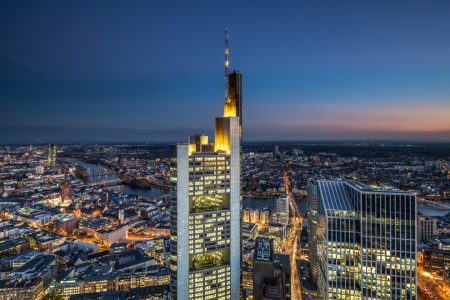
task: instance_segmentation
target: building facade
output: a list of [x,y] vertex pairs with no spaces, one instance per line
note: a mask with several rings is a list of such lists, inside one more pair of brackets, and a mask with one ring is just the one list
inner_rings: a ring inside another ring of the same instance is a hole
[[438,233],[437,230],[437,219],[430,217],[418,216],[417,221],[418,228],[417,239],[418,243],[422,243],[427,240],[432,240],[434,239],[434,235]]
[[76,229],[76,217],[74,216],[67,216],[60,218],[53,221],[54,228],[54,232],[58,234],[65,234],[70,233],[74,230]]
[[423,249],[423,269],[428,272],[434,275],[442,275],[443,268],[446,264],[450,264],[450,251],[436,249],[432,249],[427,248]]
[[388,299],[415,300],[417,296],[416,254],[416,196],[409,192],[374,190],[360,183],[354,182],[314,180],[310,179],[308,185],[310,198],[308,210],[310,231],[310,257],[313,273],[313,280],[318,286],[319,299]]
[[277,223],[279,223],[287,225],[289,224],[289,203],[290,199],[289,195],[285,194],[282,194],[277,200],[276,204],[277,212]]
[[258,238],[256,240],[253,261],[253,299],[257,300],[274,299],[287,300],[291,299],[291,270],[289,256],[275,253],[272,239]]
[[47,152],[48,158],[47,160],[49,164],[55,166],[56,164],[57,153],[57,149],[56,144],[48,143],[47,144]]
[[241,217],[240,213],[242,205],[241,178],[241,115],[242,108],[241,85],[242,75],[235,71],[230,77],[230,90],[229,101],[224,108],[224,117],[215,118],[215,143],[209,143],[207,135],[189,137],[188,143],[170,146],[171,216],[170,246],[171,290],[173,299],[240,299],[241,247]]
[[114,227],[107,230],[102,229],[96,232],[96,236],[99,241],[109,246],[110,245],[126,240],[128,236],[128,226],[125,224]]

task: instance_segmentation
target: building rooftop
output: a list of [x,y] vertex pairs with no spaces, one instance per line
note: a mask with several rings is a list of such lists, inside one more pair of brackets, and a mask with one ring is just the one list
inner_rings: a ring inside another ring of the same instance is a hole
[[275,267],[279,267],[285,269],[291,269],[289,255],[282,254],[278,253],[274,253],[273,255],[274,265]]
[[75,218],[75,216],[66,216],[62,217],[58,219],[54,220],[57,221],[58,221],[62,223],[76,219]]
[[310,268],[310,264],[309,261],[301,260],[296,260],[297,269],[299,280],[300,280],[301,290],[307,293],[317,293],[317,286],[313,281]]
[[90,219],[82,220],[80,223],[81,226],[83,226],[95,229],[110,225],[112,222],[106,219],[100,218],[88,218]]
[[268,261],[272,261],[273,259],[273,242],[271,239],[257,238],[255,244],[254,260]]
[[[349,212],[354,210],[350,196],[347,191],[344,187],[344,182],[332,181],[325,181],[319,180],[321,181],[317,181],[320,192],[322,196],[322,199],[325,210],[330,210],[347,211]],[[352,215],[351,213],[347,215]]]

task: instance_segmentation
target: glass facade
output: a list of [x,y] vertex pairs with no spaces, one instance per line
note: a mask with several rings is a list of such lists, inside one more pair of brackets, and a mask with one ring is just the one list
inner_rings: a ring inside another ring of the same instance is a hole
[[[239,117],[217,118],[216,123],[221,123],[220,130],[221,144],[214,147],[210,144],[200,147],[194,144],[180,144],[171,146],[171,238],[171,279],[172,299],[240,299],[240,263],[241,259],[240,242],[240,211],[242,199],[240,185],[240,154]],[[201,143],[205,138],[199,139],[189,138],[189,141]]]
[[374,190],[362,184],[354,182],[321,181],[308,180],[309,196],[309,207],[308,216],[311,223],[316,225],[310,227],[309,244],[311,249],[309,254],[313,270],[313,276],[318,285],[320,299],[393,299],[416,300],[416,195],[407,192]]

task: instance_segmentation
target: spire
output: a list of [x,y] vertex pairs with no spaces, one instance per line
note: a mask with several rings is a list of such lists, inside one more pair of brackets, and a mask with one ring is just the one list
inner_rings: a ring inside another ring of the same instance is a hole
[[228,33],[226,28],[225,30],[225,103],[228,104],[229,104],[229,71],[228,52]]

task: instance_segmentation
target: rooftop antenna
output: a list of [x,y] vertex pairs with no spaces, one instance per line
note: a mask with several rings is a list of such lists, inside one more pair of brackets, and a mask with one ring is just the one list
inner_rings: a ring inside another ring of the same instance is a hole
[[229,104],[230,103],[229,98],[229,71],[228,52],[228,33],[226,28],[225,31],[225,104]]

